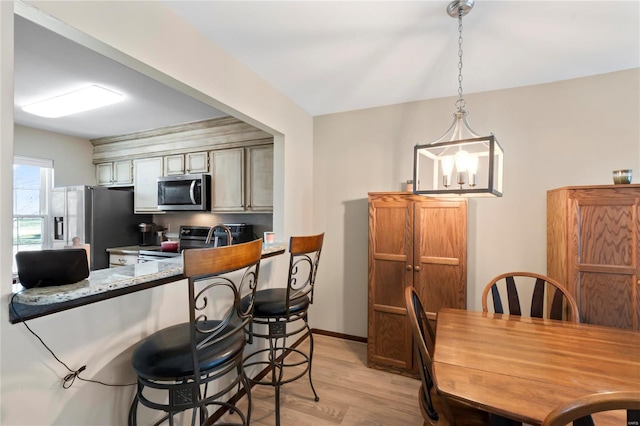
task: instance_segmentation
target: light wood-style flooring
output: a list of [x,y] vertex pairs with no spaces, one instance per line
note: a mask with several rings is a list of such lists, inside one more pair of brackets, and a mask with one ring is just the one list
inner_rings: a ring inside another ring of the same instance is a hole
[[[403,376],[367,368],[366,363],[366,344],[322,335],[314,334],[315,346],[313,364],[313,382],[320,399],[319,403],[314,401],[313,394],[306,376],[282,387],[281,394],[281,426],[293,426],[363,425],[370,426],[421,426],[423,422],[418,403],[418,392],[421,381]],[[260,426],[275,426],[274,387],[257,385],[252,388],[252,406],[251,425]],[[298,347],[304,351],[308,351],[308,338]],[[238,404],[246,408],[246,396]]]

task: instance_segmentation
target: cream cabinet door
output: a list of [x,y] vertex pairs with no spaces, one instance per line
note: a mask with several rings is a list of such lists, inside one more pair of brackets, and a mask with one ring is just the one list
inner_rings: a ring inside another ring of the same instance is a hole
[[133,168],[131,160],[121,160],[113,163],[113,185],[131,185],[133,182]]
[[160,212],[157,207],[157,178],[163,175],[163,157],[155,157],[151,158],[134,160],[134,209],[136,213],[147,213],[152,212],[156,213]]
[[244,148],[230,149],[216,150],[211,152],[212,184],[212,198],[211,203],[212,211],[244,211]]
[[96,176],[97,184],[103,186],[124,186],[133,184],[132,161],[130,160],[122,160],[118,161],[98,164],[96,166]]
[[246,206],[247,210],[256,211],[273,211],[273,144],[266,146],[260,146],[247,148],[248,156],[247,179],[248,184],[247,191],[247,199]]
[[102,163],[96,165],[96,177],[97,185],[104,186],[108,186],[112,185],[113,181],[113,163],[109,162],[110,163]]
[[185,166],[184,159],[184,155],[180,154],[178,155],[164,156],[164,176],[175,175],[179,175],[184,174]]
[[197,152],[195,153],[189,153],[185,155],[185,171],[187,174],[204,173],[208,173],[209,171],[208,152]]

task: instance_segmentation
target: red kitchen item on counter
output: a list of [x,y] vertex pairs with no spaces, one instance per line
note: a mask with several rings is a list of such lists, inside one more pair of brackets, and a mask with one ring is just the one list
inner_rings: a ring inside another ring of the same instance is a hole
[[162,241],[161,244],[161,251],[166,252],[177,252],[178,250],[179,243],[176,241]]

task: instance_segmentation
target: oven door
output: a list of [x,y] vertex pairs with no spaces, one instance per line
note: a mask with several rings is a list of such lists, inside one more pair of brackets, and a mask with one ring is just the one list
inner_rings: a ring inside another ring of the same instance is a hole
[[168,211],[186,211],[184,210],[196,211],[209,210],[210,206],[208,193],[210,186],[210,175],[203,174],[199,175],[181,175],[175,176],[159,177],[157,181],[158,191],[158,209]]

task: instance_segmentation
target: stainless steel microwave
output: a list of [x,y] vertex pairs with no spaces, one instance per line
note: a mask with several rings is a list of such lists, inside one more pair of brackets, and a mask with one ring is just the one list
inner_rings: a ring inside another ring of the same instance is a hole
[[190,174],[186,175],[179,175],[159,177],[157,181],[158,209],[166,211],[208,211],[211,207],[210,199],[211,183],[211,176],[208,174]]

